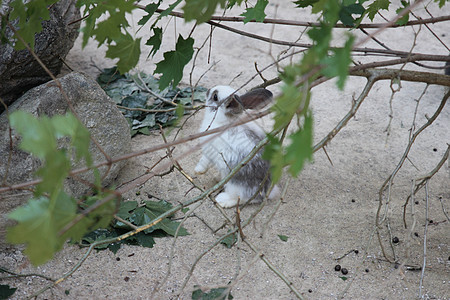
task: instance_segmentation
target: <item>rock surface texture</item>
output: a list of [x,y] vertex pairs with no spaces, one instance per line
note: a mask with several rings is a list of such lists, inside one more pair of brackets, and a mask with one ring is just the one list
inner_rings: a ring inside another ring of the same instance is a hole
[[[126,120],[113,102],[93,79],[82,73],[71,73],[59,79],[59,80],[81,122],[85,125],[108,156],[112,157],[129,152],[131,148],[131,140],[129,126]],[[31,155],[18,149],[20,138],[13,129],[11,133],[11,140],[7,114],[0,114],[0,185],[13,185],[34,179],[34,172],[41,166],[41,162]],[[8,108],[9,114],[16,110],[21,110],[31,113],[36,116],[46,115],[50,117],[59,114],[65,114],[69,109],[67,102],[54,82],[50,82],[31,89]],[[4,214],[25,201],[30,196],[22,194],[10,195],[0,194],[0,213]],[[65,184],[66,190],[75,196],[81,196],[89,190],[88,186],[69,177]],[[121,162],[112,165],[102,183],[104,187],[111,184],[125,163]],[[104,156],[95,145],[91,142],[90,150],[94,163],[106,160]],[[78,176],[85,180],[93,182],[93,174],[85,173]],[[102,177],[105,173],[107,168],[104,167],[100,169]],[[0,220],[0,228],[4,228],[4,222]],[[81,162],[73,168],[83,167]]]
[[[76,20],[80,19],[80,10],[75,6],[76,0],[61,0],[50,7],[50,20],[42,22],[43,31],[35,35],[35,46],[34,50],[37,55],[55,76],[59,73],[63,63],[62,61],[73,46],[74,42],[78,35],[79,22],[71,23]],[[47,82],[50,78],[46,72],[26,49],[18,51],[14,49],[12,45],[8,44],[0,44],[0,97],[8,106],[26,91],[40,84]],[[4,0],[0,9],[1,14],[6,14],[10,12],[9,4],[13,0]],[[13,33],[11,29],[7,27],[5,33],[8,38],[12,37]],[[0,105],[0,112],[4,111],[3,105]]]

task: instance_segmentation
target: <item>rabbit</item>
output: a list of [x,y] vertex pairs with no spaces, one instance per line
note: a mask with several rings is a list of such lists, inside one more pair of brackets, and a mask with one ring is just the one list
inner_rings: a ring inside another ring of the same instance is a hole
[[[243,158],[247,156],[260,141],[265,137],[265,132],[253,121],[242,125],[226,129],[223,133],[219,133],[218,137],[211,139],[211,135],[199,138],[202,143],[202,155],[194,170],[198,174],[203,174],[213,165],[218,171],[223,179]],[[252,109],[265,107],[272,99],[272,93],[266,89],[257,89],[240,96],[232,87],[219,85],[207,91],[205,115],[200,128],[200,132],[226,125],[230,125],[244,115],[244,109]],[[269,171],[270,165],[268,161],[262,159],[261,150],[225,184],[224,191],[216,196],[217,203],[224,208],[229,208],[235,206],[239,203],[244,204],[258,192],[256,196],[252,202],[260,202],[264,199],[271,183]],[[272,199],[277,197],[280,189],[275,185],[268,197]],[[259,186],[264,182],[262,188]]]

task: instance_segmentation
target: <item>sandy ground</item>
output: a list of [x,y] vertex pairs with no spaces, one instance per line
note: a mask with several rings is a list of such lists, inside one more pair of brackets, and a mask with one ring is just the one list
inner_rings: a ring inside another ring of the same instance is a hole
[[[307,165],[298,179],[283,175],[280,185],[288,184],[285,196],[277,211],[278,200],[269,202],[244,232],[247,239],[257,250],[257,254],[241,241],[230,250],[221,245],[215,247],[199,260],[184,289],[182,285],[197,258],[225,233],[225,228],[213,234],[210,229],[218,229],[226,220],[210,200],[204,201],[184,224],[191,235],[177,239],[171,256],[174,238],[158,239],[153,249],[124,245],[115,256],[110,250],[92,253],[85,263],[67,280],[37,298],[46,299],[175,299],[180,292],[180,298],[189,300],[196,284],[204,289],[228,285],[231,281],[233,299],[295,299],[295,296],[275,272],[282,273],[306,299],[334,299],[341,295],[345,299],[412,299],[418,296],[421,273],[406,266],[422,266],[426,200],[422,191],[416,198],[415,209],[417,224],[412,235],[402,224],[402,207],[411,189],[411,180],[427,173],[435,167],[444,153],[450,140],[450,110],[448,104],[433,125],[418,137],[405,164],[398,174],[391,189],[391,198],[388,214],[392,235],[400,239],[394,246],[400,266],[385,261],[374,232],[375,216],[378,205],[378,191],[384,181],[394,169],[405,149],[417,99],[424,89],[424,84],[402,82],[402,87],[393,100],[393,118],[389,138],[385,131],[389,121],[389,100],[391,93],[389,82],[377,82],[356,115],[328,146],[327,151],[332,161],[332,166],[323,151],[316,152],[313,163]],[[254,62],[261,68],[273,62],[273,58],[287,48],[253,40],[217,28],[213,34],[209,64],[207,47],[201,51],[192,74],[193,83],[211,67],[199,83],[205,88],[224,83],[238,88],[255,75]],[[424,299],[450,299],[450,229],[441,204],[450,211],[450,170],[447,162],[429,184],[429,219],[433,220],[427,231],[427,261],[423,281]],[[338,91],[333,82],[327,82],[313,89],[312,105],[315,121],[315,141],[319,140],[331,130],[350,108],[353,96],[358,98],[366,79],[350,78],[344,91]],[[1,265],[21,273],[36,272],[57,278],[74,266],[86,251],[68,244],[53,260],[37,268],[32,268],[20,252],[10,250],[0,254]],[[136,196],[136,189],[125,195],[126,199],[148,199],[147,194],[174,203],[191,198],[197,194],[181,174],[174,172],[164,177],[151,180],[139,188],[140,196]],[[101,68],[114,66],[114,61],[104,59],[104,48],[91,44],[82,51],[80,37],[66,60],[73,68],[96,76],[98,72],[91,62]],[[294,41],[299,37],[301,28],[248,24],[230,24],[238,28],[279,39]],[[430,86],[420,102],[417,117],[418,127],[426,122],[425,115],[431,116],[438,106],[446,90],[439,86]],[[144,173],[165,152],[159,152],[132,159],[118,179],[118,183],[126,182]],[[380,33],[380,40],[394,49],[408,51],[413,43],[414,34],[411,29],[395,29]],[[12,299],[20,299],[38,290],[48,282],[35,276],[22,279],[1,282],[19,288]],[[284,1],[270,1],[283,4],[278,7],[271,4],[266,11],[269,16],[307,21],[315,18],[306,11],[300,13]],[[172,18],[165,31],[163,51],[172,50],[178,32],[186,37],[193,25]],[[447,50],[423,27],[414,51],[445,55]],[[156,133],[149,136],[138,136],[133,139],[133,150],[143,149],[162,142],[161,137]],[[193,177],[199,151],[178,160],[183,169]],[[162,55],[147,60],[147,53],[143,53],[138,69],[151,73]],[[431,26],[436,34],[449,46],[450,38],[447,22]],[[199,115],[189,119],[181,133],[184,137],[197,131],[201,119]],[[194,32],[197,47],[211,31],[209,26],[201,25]],[[199,185],[210,188],[214,183],[212,173],[194,178]],[[245,220],[258,209],[256,204],[243,209],[241,218]],[[177,146],[174,155],[179,155],[196,143]],[[342,273],[334,270],[336,263],[349,270],[344,282]],[[269,79],[276,75],[276,68],[271,68],[263,75]],[[181,84],[189,85],[190,63]],[[258,77],[243,88],[248,89],[262,82]],[[264,257],[274,265],[275,273],[259,258]],[[227,209],[226,214],[234,220],[235,210]],[[137,34],[147,36],[148,28],[144,28]],[[445,13],[430,7],[435,16]],[[354,57],[358,62],[374,58]],[[278,235],[288,236],[287,242],[281,241]],[[170,262],[171,274],[164,281]],[[271,86],[275,95],[279,94],[278,87]],[[137,22],[140,18],[136,13],[132,21]],[[366,43],[367,47],[375,47],[375,43]],[[228,14],[235,15],[241,13],[237,10]],[[416,11],[424,16],[424,9]],[[407,218],[410,225],[411,216],[408,212]],[[388,238],[383,230],[383,240]]]

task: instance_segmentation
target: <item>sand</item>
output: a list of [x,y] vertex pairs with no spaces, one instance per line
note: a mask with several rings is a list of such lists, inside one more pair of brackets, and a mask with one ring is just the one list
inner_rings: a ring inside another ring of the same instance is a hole
[[[435,167],[445,152],[450,139],[450,111],[447,105],[434,123],[417,138],[405,163],[396,176],[390,192],[390,203],[387,213],[392,237],[398,237],[399,242],[394,245],[398,264],[386,262],[374,232],[379,190],[384,181],[394,170],[406,148],[417,100],[425,87],[422,83],[402,82],[392,101],[393,116],[389,137],[385,129],[389,122],[391,89],[388,80],[376,83],[355,116],[326,148],[332,165],[323,150],[316,152],[313,160],[296,179],[284,174],[279,186],[288,184],[284,199],[268,202],[252,223],[243,230],[247,241],[255,248],[256,252],[241,240],[231,250],[222,245],[215,246],[196,263],[192,276],[188,275],[196,260],[228,230],[210,231],[220,228],[226,219],[210,200],[205,200],[184,223],[190,236],[158,239],[152,249],[124,245],[115,255],[108,250],[93,253],[70,278],[40,295],[37,299],[176,299],[190,299],[192,291],[198,286],[204,290],[231,285],[234,299],[296,299],[295,295],[276,273],[281,274],[307,299],[335,299],[342,295],[344,299],[412,299],[418,296],[421,271],[413,268],[422,266],[426,204],[424,191],[417,193],[414,206],[417,223],[414,230],[404,228],[402,218],[404,204],[411,189],[411,180],[424,175]],[[260,70],[271,63],[278,54],[287,48],[244,37],[219,29],[214,29],[211,47],[202,48],[191,76],[194,84],[204,74],[198,84],[208,88],[221,84],[240,87],[255,75],[255,62]],[[428,214],[433,223],[427,226],[427,258],[422,291],[425,299],[450,299],[450,235],[449,224],[441,205],[448,211],[450,195],[450,169],[447,161],[440,171],[429,181]],[[350,109],[353,98],[357,98],[366,82],[364,78],[350,77],[343,92],[337,89],[333,80],[313,88],[311,104],[314,116],[315,143],[324,137]],[[161,178],[157,177],[125,194],[123,198],[132,200],[163,199],[175,204],[199,194],[178,171]],[[87,251],[73,245],[67,245],[51,261],[34,269],[19,250],[0,253],[1,265],[21,273],[35,272],[56,278],[69,271]],[[93,42],[81,50],[81,35],[66,60],[73,69],[97,76],[99,68],[111,67],[115,62],[104,58],[105,47],[97,48]],[[228,25],[257,34],[295,42],[304,28],[253,24],[244,25],[237,23]],[[410,27],[382,31],[377,37],[392,49],[409,51],[414,42],[414,33]],[[142,174],[166,152],[162,151],[131,159],[117,180],[118,184],[126,182]],[[421,99],[416,118],[417,128],[426,122],[425,115],[432,116],[447,89],[431,85]],[[266,12],[271,17],[311,21],[316,20],[308,10],[298,12],[287,1],[272,1]],[[49,281],[36,277],[1,281],[19,289],[11,299],[21,299],[45,286]],[[199,157],[199,150],[178,159],[181,166],[201,186],[208,188],[214,184],[214,171],[197,177],[193,171]],[[414,52],[447,55],[447,50],[422,26]],[[172,18],[165,30],[163,51],[172,50],[178,33],[186,37],[193,25]],[[157,131],[148,136],[140,135],[133,138],[133,150],[144,149],[163,142]],[[148,49],[144,49],[137,69],[151,74],[162,53],[147,59]],[[201,113],[188,120],[180,133],[181,137],[197,132],[202,118]],[[448,46],[450,40],[448,22],[431,25],[434,31]],[[210,32],[210,25],[200,25],[194,31],[195,45],[199,47]],[[258,205],[250,205],[241,210],[241,219],[245,220],[258,209]],[[180,155],[195,145],[195,141],[175,147],[174,155]],[[388,257],[392,258],[387,232],[383,226],[382,237]],[[190,85],[191,63],[185,69],[182,85]],[[275,66],[262,73],[267,80],[277,75]],[[435,16],[444,15],[445,7],[440,11],[434,3],[429,9]],[[257,76],[242,89],[247,90],[263,81]],[[356,61],[382,60],[382,57],[355,56]],[[334,270],[337,263],[349,271],[346,275]],[[235,221],[236,209],[225,209],[226,214]],[[149,37],[148,27],[144,27],[136,35]],[[276,95],[280,94],[279,86],[270,86],[270,90]],[[407,206],[407,222],[411,224],[411,206]],[[135,23],[141,18],[137,13],[130,19]],[[427,17],[424,9],[417,9],[417,14]],[[337,32],[335,39],[338,44],[343,32]],[[268,260],[275,269],[270,269],[263,259]],[[378,47],[373,41],[363,46]],[[278,235],[288,236],[287,241],[282,241]],[[359,41],[365,36],[355,31]],[[229,15],[239,14],[240,10],[232,10]],[[185,278],[189,278],[185,287],[181,289]],[[419,69],[408,64],[407,69]],[[165,279],[170,264],[170,275]]]

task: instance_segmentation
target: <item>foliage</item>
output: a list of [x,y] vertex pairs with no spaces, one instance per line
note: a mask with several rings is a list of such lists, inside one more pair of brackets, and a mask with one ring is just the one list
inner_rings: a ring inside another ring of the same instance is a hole
[[[195,39],[190,35],[186,37],[179,35],[173,50],[163,53],[163,59],[156,63],[154,74],[160,74],[160,80],[143,73],[132,75],[127,73],[138,64],[143,40],[135,34],[152,20],[149,30],[153,33],[144,45],[151,47],[148,55],[154,57],[160,50],[164,42],[164,31],[160,21],[178,8],[183,10],[185,21],[195,21],[198,25],[208,21],[219,6],[223,9],[241,5],[248,1],[236,0],[175,0],[164,10],[158,10],[164,1],[155,1],[142,8],[146,13],[138,23],[139,29],[131,28],[126,16],[143,7],[130,0],[78,0],[76,5],[83,9],[83,47],[87,44],[90,38],[107,47],[106,57],[117,59],[117,69],[106,70],[99,78],[99,82],[116,103],[134,110],[123,110],[132,125],[132,134],[141,133],[148,134],[150,129],[173,124],[180,112],[179,108],[191,108],[194,100],[204,98],[204,89],[191,90],[175,88],[182,78],[185,68],[194,55]],[[98,172],[96,172],[97,195],[78,201],[63,191],[63,183],[71,169],[71,157],[85,161],[89,167],[92,163],[88,150],[89,134],[76,118],[70,115],[39,119],[21,112],[11,114],[11,125],[22,137],[21,148],[31,153],[43,161],[43,167],[36,173],[43,180],[37,186],[33,197],[26,206],[19,208],[9,216],[19,223],[8,231],[8,238],[10,242],[27,244],[26,252],[34,264],[45,262],[59,249],[67,239],[79,240],[85,233],[108,225],[115,210],[115,196],[107,192],[100,192]],[[395,9],[398,14],[410,5],[410,1],[402,0],[399,5],[389,0],[295,0],[298,9],[310,8],[312,13],[317,15],[320,25],[309,29],[307,33],[313,44],[304,54],[301,60],[285,67],[280,74],[282,80],[281,93],[272,109],[276,121],[263,157],[271,161],[273,180],[278,182],[285,167],[292,176],[297,176],[306,162],[312,160],[313,120],[309,104],[311,95],[310,87],[314,80],[322,76],[330,78],[335,77],[338,88],[343,89],[347,78],[354,38],[351,32],[366,17],[372,21],[381,10]],[[42,21],[49,19],[49,8],[57,0],[36,0],[25,3],[21,0],[14,0],[10,5],[12,9],[9,15],[1,15],[3,31],[7,21],[17,27],[17,33],[9,43],[14,43],[17,50],[25,47],[16,39],[20,35],[33,49],[35,34],[42,30]],[[153,204],[146,204],[127,211],[119,210],[133,223],[140,224],[155,217]],[[269,0],[257,0],[254,6],[242,9],[243,23],[264,20]],[[334,26],[339,23],[346,25],[349,29],[342,47],[331,47]],[[146,235],[152,232],[144,232],[127,241],[151,247],[154,241]],[[285,129],[295,119],[298,128],[286,137],[289,143],[285,145],[277,133]],[[97,231],[85,237],[85,242],[107,237],[106,231]],[[403,25],[409,20],[409,13],[396,22]],[[61,147],[61,137],[71,141],[69,146]],[[435,0],[441,9],[449,0]],[[227,247],[233,244],[233,235],[224,243]],[[170,235],[163,227],[153,232],[161,231]],[[142,110],[158,110],[161,112],[147,112]],[[4,34],[1,43],[5,43]]]
[[237,233],[232,233],[234,234],[231,234],[221,241],[221,244],[225,245],[229,250],[237,241]]
[[278,235],[278,236],[280,239],[281,240],[284,242],[287,242],[289,237],[284,235]]
[[[15,0],[9,4],[13,9],[10,15],[10,20],[18,19],[18,25],[17,35],[23,38],[27,42],[28,42],[31,48],[34,48],[35,41],[34,38],[35,34],[42,31],[42,20],[49,20],[50,16],[49,11],[47,7],[57,2],[59,0],[40,0],[30,1],[27,3],[25,3],[21,0]],[[25,45],[19,42],[14,45],[17,50],[25,49]],[[16,34],[14,38],[17,38]]]
[[269,0],[258,0],[256,4],[253,8],[247,8],[245,13],[241,14],[241,15],[245,17],[243,21],[245,23],[244,24],[250,21],[254,20],[258,22],[262,22],[265,19],[266,15],[264,11],[269,2],[267,1]]
[[[136,226],[141,226],[149,223],[163,213],[171,209],[172,204],[162,200],[158,202],[150,201],[145,201],[142,206],[136,201],[127,201],[122,203],[116,215],[121,218]],[[145,247],[152,248],[155,243],[154,238],[158,237],[175,236],[177,229],[180,225],[178,222],[167,219],[163,219],[161,222],[139,233],[117,243],[101,245],[95,248],[99,250],[108,248],[115,254],[120,248],[121,244],[139,245]],[[88,244],[107,239],[116,237],[133,229],[128,224],[115,220],[108,229],[98,229],[84,236],[82,240]],[[189,234],[185,228],[181,227],[178,231],[178,236],[185,236]]]
[[[149,135],[151,129],[158,129],[160,124],[163,127],[174,125],[178,117],[175,105],[183,108],[185,113],[187,108],[192,108],[194,101],[205,101],[206,93],[206,89],[202,87],[196,87],[193,92],[190,87],[182,88],[165,88],[163,91],[159,90],[159,80],[143,72],[134,75],[127,73],[121,76],[116,67],[106,69],[98,76],[97,80],[108,95],[120,106],[131,109],[144,109],[142,110],[133,110],[121,109],[131,125],[131,135],[133,136],[139,133]],[[154,112],[144,111],[150,110]]]
[[173,86],[177,86],[181,79],[182,78],[184,66],[190,61],[194,52],[193,47],[194,39],[190,37],[184,39],[180,34],[176,44],[176,50],[164,53],[164,60],[156,64],[155,74],[161,73],[162,75],[159,82],[159,88],[163,89],[169,86],[170,83]]
[[192,300],[226,300],[226,299],[230,300],[234,298],[229,291],[228,293],[226,287],[220,288],[216,288],[212,289],[208,292],[204,292],[199,288],[195,285],[196,289],[192,292]]
[[[99,227],[106,226],[109,222],[115,209],[114,197],[110,197],[108,201],[100,201],[108,195],[100,193],[97,197],[86,199],[84,208],[78,207],[77,200],[64,192],[63,183],[71,168],[71,158],[73,153],[76,160],[84,159],[89,167],[92,163],[89,150],[90,135],[86,128],[72,115],[37,118],[30,114],[17,110],[10,115],[10,124],[22,137],[20,145],[21,149],[29,152],[42,160],[43,166],[35,173],[43,180],[37,186],[34,192],[34,196],[29,200],[27,205],[18,208],[7,216],[18,222],[16,226],[9,228],[7,236],[8,241],[16,244],[23,243],[28,244],[25,252],[34,265],[43,263],[52,257],[54,253],[60,249],[68,238],[79,239],[84,233]],[[62,138],[70,138],[70,144],[65,146],[57,141]]]
[[18,288],[12,288],[8,285],[0,285],[0,299],[7,299],[14,294],[17,289]]

